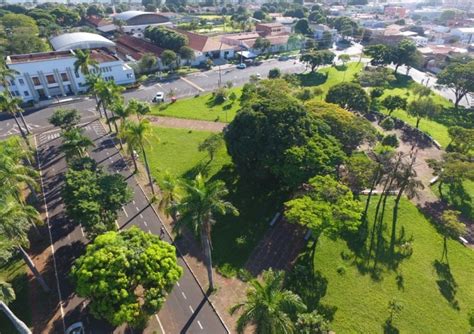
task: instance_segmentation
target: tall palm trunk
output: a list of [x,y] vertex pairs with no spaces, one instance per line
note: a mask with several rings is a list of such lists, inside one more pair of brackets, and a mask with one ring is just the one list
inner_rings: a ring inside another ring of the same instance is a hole
[[110,119],[109,119],[106,106],[105,102],[102,102],[102,106],[106,120],[107,123],[109,128],[109,132],[112,132],[112,128],[110,123]]
[[214,290],[214,280],[212,268],[212,262],[211,247],[209,237],[210,231],[209,222],[207,222],[202,226],[201,231],[201,240],[205,258],[208,277],[209,283],[209,289],[210,291]]
[[23,334],[31,334],[31,333],[30,329],[26,326],[26,324],[17,317],[3,301],[0,301],[0,311],[2,311],[7,317],[13,325],[18,333]]
[[145,150],[143,144],[141,144],[141,148],[145,164],[145,166],[149,182],[151,189],[153,195],[155,195],[155,192],[153,182],[150,171],[148,161]]
[[138,167],[135,155],[133,150],[132,148],[132,153],[131,155],[134,167],[134,173],[137,173],[138,171]]
[[44,292],[49,293],[50,293],[50,289],[37,269],[27,253],[23,248],[22,246],[18,246],[21,254],[25,262],[29,268],[33,273],[35,277],[38,281],[42,288]]
[[24,124],[27,134],[31,134],[31,133],[29,129],[25,119],[22,112],[17,112],[20,114],[20,118],[21,118],[23,124]]

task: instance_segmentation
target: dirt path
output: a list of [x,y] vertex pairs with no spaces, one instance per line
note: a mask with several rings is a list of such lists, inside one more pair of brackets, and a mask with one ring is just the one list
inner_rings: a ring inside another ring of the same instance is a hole
[[227,124],[226,123],[196,120],[166,117],[150,116],[146,118],[148,118],[152,123],[163,127],[176,128],[204,131],[217,132],[221,132]]

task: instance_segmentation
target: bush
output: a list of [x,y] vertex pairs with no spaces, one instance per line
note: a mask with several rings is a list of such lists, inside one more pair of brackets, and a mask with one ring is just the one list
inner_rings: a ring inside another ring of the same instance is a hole
[[384,130],[389,131],[394,129],[395,125],[395,121],[390,117],[386,117],[380,124],[380,125]]
[[383,95],[384,91],[384,89],[380,87],[376,87],[371,90],[370,95],[372,99],[377,98]]
[[272,68],[274,69],[270,69],[268,74],[268,78],[271,79],[279,78],[281,76],[281,72],[280,69],[276,68]]
[[315,96],[314,93],[311,88],[303,88],[303,89],[297,92],[296,95],[297,98],[302,101],[307,101],[311,99]]
[[222,276],[226,278],[230,278],[235,277],[237,273],[234,267],[232,267],[229,263],[225,263],[223,264],[218,266],[217,269],[218,273],[222,275]]
[[386,146],[390,146],[395,148],[399,146],[399,142],[397,137],[395,134],[391,134],[389,135],[388,135],[383,138],[381,143]]
[[224,103],[227,98],[228,95],[228,91],[224,88],[219,88],[213,92],[213,102],[216,104],[220,104]]

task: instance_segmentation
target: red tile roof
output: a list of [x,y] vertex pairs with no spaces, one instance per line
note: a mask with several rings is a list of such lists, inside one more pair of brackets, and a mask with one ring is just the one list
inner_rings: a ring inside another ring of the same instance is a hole
[[117,51],[121,54],[130,56],[136,60],[140,60],[144,53],[153,53],[156,57],[160,57],[164,49],[161,48],[153,44],[141,39],[128,35],[122,35],[115,41],[117,46]]
[[190,32],[184,30],[176,29],[174,30],[188,37],[189,42],[188,46],[194,50],[201,52],[205,52],[216,51],[222,49],[232,49],[233,47],[227,44],[221,42],[219,38],[211,37]]
[[86,21],[95,27],[98,27],[106,25],[113,23],[112,22],[103,18],[96,16],[88,16],[87,18],[86,16]]

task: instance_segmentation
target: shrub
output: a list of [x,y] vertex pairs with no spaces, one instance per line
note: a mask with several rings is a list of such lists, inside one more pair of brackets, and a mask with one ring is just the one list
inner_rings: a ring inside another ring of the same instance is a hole
[[268,78],[271,79],[279,78],[281,76],[281,72],[280,69],[276,68],[272,68],[274,69],[270,69],[268,74]]
[[377,98],[383,95],[384,91],[384,89],[380,87],[376,87],[371,90],[370,95],[372,99]]
[[390,117],[386,117],[385,120],[384,118],[380,124],[380,125],[384,130],[389,131],[394,129],[395,125],[395,121]]
[[396,135],[395,134],[392,134],[388,135],[383,138],[381,143],[386,146],[388,146],[395,147],[395,148],[399,146],[399,142]]
[[228,95],[228,91],[224,88],[219,88],[213,92],[213,102],[216,104],[220,104],[224,103],[227,98]]

